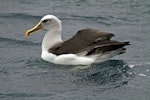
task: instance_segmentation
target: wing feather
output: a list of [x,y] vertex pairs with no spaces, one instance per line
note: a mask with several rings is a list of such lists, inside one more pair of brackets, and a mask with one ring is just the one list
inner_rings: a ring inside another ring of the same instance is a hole
[[88,56],[90,51],[91,53],[91,50],[98,50],[94,48],[100,48],[105,47],[106,49],[106,46],[110,46],[110,44],[112,48],[113,44],[115,47],[115,44],[119,44],[121,42],[109,40],[114,36],[112,33],[102,32],[95,29],[87,28],[89,29],[84,29],[77,32],[77,34],[68,40],[63,42],[63,43],[60,44],[49,49],[49,52],[53,53],[57,55],[72,53],[74,54],[79,53],[85,51],[87,51]]

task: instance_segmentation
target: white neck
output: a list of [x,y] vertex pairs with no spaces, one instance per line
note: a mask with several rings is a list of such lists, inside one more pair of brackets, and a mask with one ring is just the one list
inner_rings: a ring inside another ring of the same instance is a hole
[[58,31],[54,30],[51,30],[47,31],[44,37],[42,44],[42,50],[46,51],[44,50],[48,51],[49,49],[50,48],[56,44],[56,43],[61,42],[62,42],[61,35],[61,30],[56,30]]

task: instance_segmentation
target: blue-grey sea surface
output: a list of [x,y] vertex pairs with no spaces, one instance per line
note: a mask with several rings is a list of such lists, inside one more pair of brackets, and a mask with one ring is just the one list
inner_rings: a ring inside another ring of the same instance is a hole
[[[150,100],[150,30],[150,0],[0,0],[0,100]],[[61,19],[63,25],[62,38],[66,40],[74,35],[78,30],[86,28],[93,28],[115,34],[114,40],[123,41],[130,41],[131,45],[127,46],[127,51],[125,54],[117,56],[106,62],[92,65],[88,68],[84,68],[83,66],[69,66],[57,65],[43,61],[41,58],[41,43],[44,35],[44,31],[39,32],[27,38],[25,36],[25,31],[31,28],[46,14],[51,14],[55,15]]]

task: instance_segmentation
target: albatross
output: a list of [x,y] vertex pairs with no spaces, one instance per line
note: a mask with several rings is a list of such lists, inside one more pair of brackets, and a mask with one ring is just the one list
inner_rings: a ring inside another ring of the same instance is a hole
[[27,37],[32,34],[38,32],[42,30],[45,30],[46,32],[42,44],[42,49],[41,58],[46,61],[56,64],[69,65],[90,65],[90,64],[103,62],[117,55],[119,55],[125,53],[126,49],[124,46],[129,45],[129,42],[119,42],[115,40],[111,40],[111,39],[114,35],[114,34],[106,32],[103,32],[95,29],[89,28],[80,30],[71,38],[65,41],[62,40],[61,35],[62,27],[61,20],[55,16],[53,15],[45,15],[39,22],[39,23],[25,33]]

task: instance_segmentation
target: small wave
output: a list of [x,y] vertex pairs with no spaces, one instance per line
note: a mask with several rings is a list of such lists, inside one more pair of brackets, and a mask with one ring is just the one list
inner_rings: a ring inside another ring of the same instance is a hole
[[0,41],[2,44],[2,42],[10,44],[15,44],[28,45],[41,45],[41,43],[35,43],[30,41],[20,40],[7,38],[0,37]]
[[150,62],[140,62],[142,63],[130,64],[128,65],[131,69],[135,67],[136,66],[141,66],[146,65],[150,65]]
[[147,69],[146,72],[149,72],[149,69]]
[[146,75],[142,73],[141,73],[137,75],[145,77]]
[[39,19],[40,17],[41,19],[41,16],[29,15],[30,14],[20,13],[3,13],[5,14],[1,14],[0,17],[5,18],[22,18],[20,19],[29,18],[35,18],[33,19],[37,18]]
[[35,65],[33,66],[41,64],[46,65],[48,64],[43,61],[44,60],[33,58],[35,59],[31,59],[30,57],[30,59],[26,61],[26,65],[31,66]]
[[81,16],[73,15],[70,17],[81,19],[91,19],[95,20],[99,19],[104,20],[109,20],[109,18],[101,16],[96,17],[90,16]]
[[104,90],[115,88],[125,85],[127,85],[130,80],[134,78],[135,74],[132,69],[130,69],[128,65],[123,61],[119,60],[109,60],[111,61],[107,61],[103,63],[94,65],[91,69],[81,70],[79,70],[81,71],[76,73],[76,75],[82,77],[78,80],[73,81],[77,84],[93,84],[100,85],[105,87]]
[[70,17],[65,18],[67,17],[63,17],[60,19],[69,20],[78,20],[91,21],[95,23],[96,22],[101,24],[104,25],[108,26],[112,24],[108,21],[113,17],[107,16],[108,17],[103,16],[99,16],[95,17],[91,16],[80,16],[74,15],[70,15]]
[[14,93],[10,94],[0,93],[0,97],[7,97],[5,96],[10,97],[46,97],[52,95],[50,94],[40,94],[36,93],[38,94],[34,94],[22,93]]
[[[95,21],[99,20],[108,21],[111,17],[110,16],[104,17],[106,16],[96,16],[98,17],[92,16],[87,16],[73,15],[66,15],[69,17],[63,16],[62,15],[61,19],[68,20],[91,20]],[[60,16],[61,16],[61,15],[60,14]]]
[[133,64],[129,65],[129,66],[131,69],[135,67],[135,65],[131,65]]

